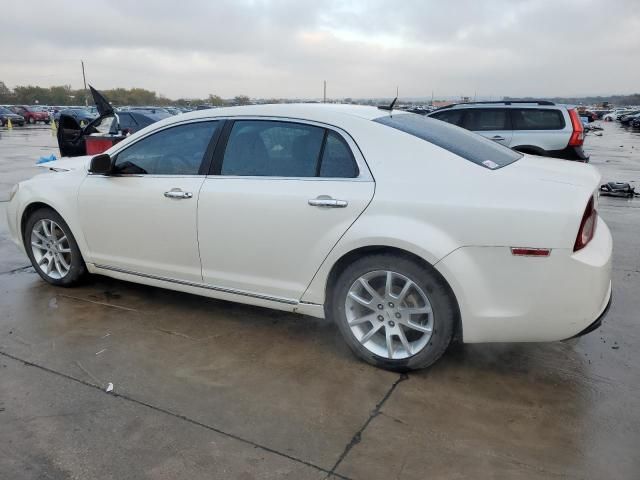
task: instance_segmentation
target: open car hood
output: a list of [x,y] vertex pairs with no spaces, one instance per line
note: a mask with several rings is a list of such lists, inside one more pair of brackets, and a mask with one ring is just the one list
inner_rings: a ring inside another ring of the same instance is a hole
[[93,100],[96,107],[100,116],[104,116],[109,115],[115,113],[111,105],[107,99],[99,92],[93,87],[89,85]]

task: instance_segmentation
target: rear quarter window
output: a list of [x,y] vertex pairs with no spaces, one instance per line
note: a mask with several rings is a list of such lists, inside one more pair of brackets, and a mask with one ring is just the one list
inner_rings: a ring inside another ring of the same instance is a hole
[[561,110],[551,109],[520,108],[511,110],[512,123],[514,130],[560,130],[565,128],[565,121]]
[[455,110],[447,110],[440,112],[434,113],[430,116],[439,120],[444,121],[451,124],[459,126],[461,125],[464,113],[465,110],[461,109],[457,109]]
[[401,131],[426,141],[453,153],[471,162],[489,169],[496,169],[512,163],[522,158],[522,154],[501,145],[464,129],[435,119],[413,114],[404,113],[385,116],[373,120],[373,121]]

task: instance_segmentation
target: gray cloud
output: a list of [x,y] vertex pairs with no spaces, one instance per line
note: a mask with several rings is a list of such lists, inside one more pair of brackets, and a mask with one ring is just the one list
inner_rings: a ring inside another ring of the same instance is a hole
[[214,1],[138,0],[134,2],[98,0],[82,4],[65,0],[52,1],[6,2],[1,17],[0,79],[11,85],[31,83],[41,85],[70,84],[77,88],[81,83],[79,59],[85,59],[89,81],[99,88],[143,86],[171,97],[204,96],[211,92],[227,97],[242,93],[263,97],[319,97],[323,78],[328,81],[331,97],[390,96],[399,84],[403,96],[429,96],[434,89],[436,96],[471,95],[562,95],[630,93],[637,89],[640,13],[638,0],[518,0],[451,1],[427,0],[382,1],[222,0]]

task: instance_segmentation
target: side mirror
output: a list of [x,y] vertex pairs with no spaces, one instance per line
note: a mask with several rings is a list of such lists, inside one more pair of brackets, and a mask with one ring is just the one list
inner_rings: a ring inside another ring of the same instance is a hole
[[90,163],[89,172],[94,174],[107,175],[112,172],[112,160],[109,154],[100,154],[93,157]]

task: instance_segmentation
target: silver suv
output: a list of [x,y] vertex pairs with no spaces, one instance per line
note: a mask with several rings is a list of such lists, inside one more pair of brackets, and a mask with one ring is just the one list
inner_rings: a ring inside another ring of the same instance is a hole
[[432,112],[429,116],[470,130],[520,152],[537,155],[588,162],[589,156],[583,151],[584,131],[582,123],[576,110],[547,101],[504,101],[502,102],[477,102],[451,105]]

